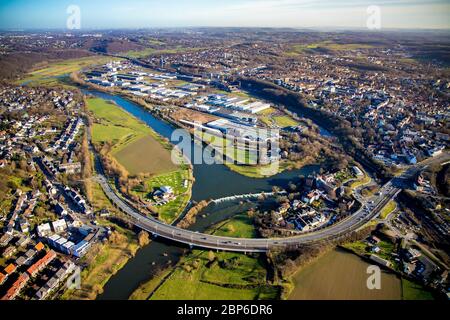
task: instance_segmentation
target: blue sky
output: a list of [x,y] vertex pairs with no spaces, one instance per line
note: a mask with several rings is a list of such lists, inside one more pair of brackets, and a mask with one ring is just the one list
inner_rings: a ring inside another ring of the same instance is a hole
[[381,28],[450,28],[450,0],[146,0],[42,0],[0,0],[0,29],[47,28],[65,28],[68,15],[66,11],[69,5],[78,5],[81,11],[81,29],[119,28],[215,26],[274,27],[343,27],[364,28],[366,24],[368,5],[378,5],[381,9]]

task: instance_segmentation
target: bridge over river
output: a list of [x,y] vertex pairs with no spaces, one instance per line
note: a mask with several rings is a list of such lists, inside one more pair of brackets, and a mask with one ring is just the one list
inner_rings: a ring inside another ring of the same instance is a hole
[[[445,153],[438,157],[429,159],[419,164],[412,166],[401,175],[386,183],[380,190],[377,196],[372,197],[369,204],[362,198],[357,199],[363,204],[359,210],[345,219],[326,228],[286,238],[272,238],[268,239],[258,238],[238,238],[209,235],[179,228],[175,226],[166,224],[154,218],[142,215],[132,204],[125,200],[111,186],[105,176],[98,156],[91,145],[91,149],[94,153],[99,182],[106,195],[118,208],[131,217],[131,221],[137,226],[155,235],[194,247],[243,252],[265,252],[273,248],[281,247],[294,246],[338,239],[361,227],[368,222],[378,216],[382,208],[400,192],[402,188],[401,180],[408,179],[420,170],[434,162],[449,160],[449,154]],[[231,200],[257,198],[262,193],[248,193],[240,195],[229,196],[215,200],[216,203]],[[158,133],[164,133],[164,137],[170,136],[171,128],[163,128]],[[274,195],[266,191],[265,195]],[[207,176],[212,176],[210,171]],[[87,140],[91,141],[90,135]]]
[[[111,186],[106,178],[103,174],[98,174],[98,180],[107,197],[121,210],[132,218],[132,222],[137,226],[149,232],[155,236],[159,236],[174,241],[186,244],[192,247],[197,247],[221,250],[243,252],[265,252],[273,248],[292,246],[336,239],[346,235],[350,232],[359,228],[372,219],[376,217],[387,202],[394,198],[401,191],[389,182],[382,187],[380,196],[376,197],[370,210],[363,204],[359,210],[349,217],[327,228],[312,232],[287,238],[273,238],[269,239],[257,238],[237,238],[211,235],[207,234],[199,233],[179,228],[175,226],[166,224],[152,217],[143,216],[139,211],[125,201]],[[229,199],[248,198],[260,196],[260,193],[222,198],[215,201],[225,201]],[[273,193],[266,193],[269,195]]]

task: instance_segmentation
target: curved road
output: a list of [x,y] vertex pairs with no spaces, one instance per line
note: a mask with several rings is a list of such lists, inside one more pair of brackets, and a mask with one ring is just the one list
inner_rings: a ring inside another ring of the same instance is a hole
[[361,197],[357,196],[357,198],[362,204],[361,208],[352,215],[341,221],[323,229],[313,232],[286,238],[273,238],[267,239],[259,238],[237,238],[211,235],[190,231],[166,224],[152,217],[148,217],[144,216],[115,193],[103,173],[103,169],[97,154],[95,154],[96,163],[98,175],[98,181],[109,199],[121,210],[133,218],[132,221],[135,225],[155,235],[191,246],[222,250],[242,252],[265,252],[272,248],[281,247],[293,246],[337,239],[348,234],[357,229],[378,216],[382,208],[401,191],[404,180],[414,175],[421,169],[432,163],[440,161],[440,158],[449,158],[447,154],[425,161],[418,165],[412,166],[400,176],[393,179],[384,185],[377,196],[372,197],[367,204]]

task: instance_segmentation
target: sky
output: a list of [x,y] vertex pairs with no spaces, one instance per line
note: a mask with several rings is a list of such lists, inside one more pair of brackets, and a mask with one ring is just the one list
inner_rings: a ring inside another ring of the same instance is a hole
[[67,28],[67,21],[70,16],[67,10],[70,5],[77,5],[80,10],[80,30],[86,29],[177,27],[194,27],[203,26],[226,27],[280,27],[303,28],[366,28],[368,16],[367,8],[374,5],[380,7],[380,27],[387,29],[396,28],[419,29],[450,29],[450,0],[125,0],[121,1],[113,0],[0,0],[0,29],[6,29]]

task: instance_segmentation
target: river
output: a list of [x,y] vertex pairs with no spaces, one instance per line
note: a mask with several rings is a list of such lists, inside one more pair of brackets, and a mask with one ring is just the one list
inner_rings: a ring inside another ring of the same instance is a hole
[[[199,201],[207,199],[214,199],[232,195],[270,191],[273,186],[286,186],[291,181],[295,181],[301,175],[307,175],[319,170],[319,166],[315,165],[306,166],[298,170],[286,171],[268,178],[249,178],[232,171],[223,164],[194,164],[193,174],[195,179],[192,191],[192,200]],[[175,264],[179,259],[186,247],[172,242],[157,238],[148,245],[138,251],[135,257],[131,258],[123,268],[108,281],[104,288],[104,292],[97,299],[127,299],[140,283],[150,279],[156,270]],[[119,96],[97,91],[83,89],[83,93],[93,95],[113,102],[148,125],[160,135],[170,140],[172,133],[175,128],[171,125],[155,117],[137,104]],[[189,228],[196,231],[203,231],[213,224],[249,209],[250,204],[241,204],[237,202],[230,202],[224,204],[208,206],[204,211],[206,218],[199,217],[196,223]],[[202,146],[192,143],[192,148],[202,148]]]

